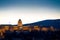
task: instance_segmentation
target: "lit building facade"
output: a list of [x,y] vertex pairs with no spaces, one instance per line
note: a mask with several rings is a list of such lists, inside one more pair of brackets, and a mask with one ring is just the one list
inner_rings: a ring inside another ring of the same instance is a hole
[[0,25],[1,29],[0,27],[0,31],[2,28],[4,31],[9,30],[13,30],[11,31],[18,30],[16,31],[20,30],[24,30],[22,31],[29,30],[29,31],[34,30],[41,31],[42,30],[43,31],[54,30],[53,27],[48,28],[44,27],[42,27],[42,28],[37,25],[38,26],[33,26],[33,28],[27,25],[28,26],[23,26],[21,19],[20,20],[19,18],[18,23],[17,25]]
[[45,27],[41,27],[37,25],[38,26],[34,26],[32,27],[28,25],[27,26],[23,26],[21,19],[19,19],[17,25],[0,25],[0,36],[3,36],[4,38],[3,33],[4,33],[9,30],[9,31],[13,32],[14,31],[30,31],[30,32],[35,30],[36,31],[48,31],[48,30],[52,31],[56,30],[52,27],[54,26],[48,27],[50,28]]

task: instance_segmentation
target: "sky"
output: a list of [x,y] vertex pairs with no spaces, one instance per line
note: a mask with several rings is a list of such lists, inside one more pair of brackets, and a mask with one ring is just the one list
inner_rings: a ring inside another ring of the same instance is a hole
[[60,0],[0,0],[0,24],[13,24],[11,25],[16,24],[17,24],[18,20],[21,19],[23,23],[24,24],[31,23],[44,20],[53,19],[60,19]]

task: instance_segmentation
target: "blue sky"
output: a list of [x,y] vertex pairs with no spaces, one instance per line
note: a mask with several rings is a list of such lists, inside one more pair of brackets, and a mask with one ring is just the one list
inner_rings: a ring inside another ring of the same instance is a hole
[[[23,23],[23,24],[28,23],[30,23],[44,20],[51,19],[60,19],[60,0],[0,0],[0,24],[10,24],[8,23],[12,24],[16,24],[18,20],[18,19],[22,19]],[[4,22],[4,20],[5,20],[5,21]]]
[[31,5],[43,6],[48,6],[56,8],[60,8],[60,0],[0,0],[0,7],[11,6],[12,5],[16,5],[23,6],[21,5],[25,6],[29,6],[27,5],[33,6]]

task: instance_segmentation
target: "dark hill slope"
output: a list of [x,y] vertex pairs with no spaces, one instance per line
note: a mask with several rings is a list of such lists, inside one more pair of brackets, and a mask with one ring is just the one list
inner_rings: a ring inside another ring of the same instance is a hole
[[28,24],[24,24],[24,26],[30,25],[31,26],[36,26],[37,25],[42,27],[43,26],[48,27],[52,26],[56,28],[60,28],[60,19],[55,19],[57,20],[48,20],[40,21],[33,23]]

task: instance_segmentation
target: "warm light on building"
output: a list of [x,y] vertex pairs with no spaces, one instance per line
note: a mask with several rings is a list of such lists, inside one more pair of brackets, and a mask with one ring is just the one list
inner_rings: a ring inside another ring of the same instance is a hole
[[19,18],[18,23],[17,25],[13,25],[13,27],[11,24],[11,28],[9,25],[5,26],[1,26],[0,31],[0,33],[3,32],[7,31],[5,30],[10,30],[11,32],[15,30],[17,31],[20,30],[24,31],[27,30],[31,32],[32,30],[43,31],[48,31],[49,30],[54,31],[54,29],[52,25],[50,28],[44,27],[40,27],[37,25],[38,26],[33,26],[33,27],[26,25],[28,26],[23,26],[21,19],[20,20]]
[[45,27],[41,27],[43,28],[40,30],[44,31],[48,31],[49,29]]
[[7,31],[14,32],[14,31],[18,32],[23,31],[21,32],[26,31],[30,31],[28,32],[37,31],[45,31],[45,32],[49,30],[52,31],[58,30],[56,29],[52,26],[50,26],[50,28],[45,27],[41,27],[37,25],[38,26],[34,26],[26,25],[28,26],[23,26],[21,19],[20,20],[19,18],[18,23],[17,25],[1,25],[0,30],[0,35],[3,39],[4,37],[3,33],[5,33]]
[[18,30],[22,30],[23,26],[22,28],[22,22],[20,18],[18,21]]
[[5,29],[3,28],[1,29],[3,33],[5,33]]
[[29,27],[27,26],[23,26],[23,30],[29,30]]
[[22,26],[22,22],[20,18],[18,21],[18,26],[21,27]]
[[17,26],[13,26],[13,30],[18,30],[18,27]]
[[5,26],[4,28],[5,30],[9,30],[9,26]]
[[41,29],[37,26],[34,26],[34,30],[39,30]]
[[1,28],[0,30],[0,34],[2,32]]

